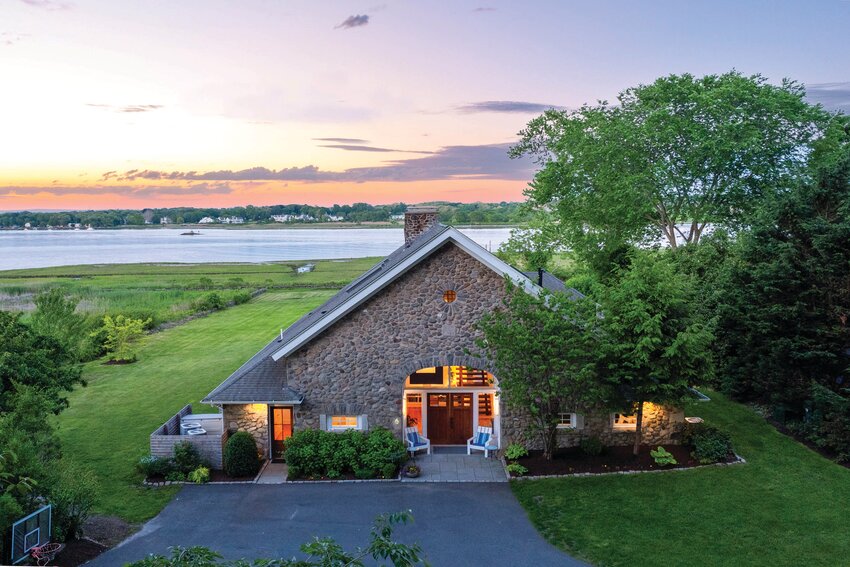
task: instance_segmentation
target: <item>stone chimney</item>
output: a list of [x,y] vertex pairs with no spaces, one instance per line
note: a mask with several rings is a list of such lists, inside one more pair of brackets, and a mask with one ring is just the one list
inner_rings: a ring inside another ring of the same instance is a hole
[[405,239],[405,244],[409,244],[413,240],[434,225],[438,223],[438,216],[437,207],[429,206],[412,206],[407,208],[405,215],[404,233]]

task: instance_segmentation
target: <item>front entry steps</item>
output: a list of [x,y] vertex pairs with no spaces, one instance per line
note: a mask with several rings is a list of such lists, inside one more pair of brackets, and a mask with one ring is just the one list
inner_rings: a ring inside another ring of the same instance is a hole
[[413,478],[403,477],[401,482],[508,482],[501,460],[494,458],[485,459],[483,453],[467,455],[465,447],[433,447],[431,456],[420,452],[414,459],[409,460],[407,464],[415,464],[420,467],[421,473],[419,477]]

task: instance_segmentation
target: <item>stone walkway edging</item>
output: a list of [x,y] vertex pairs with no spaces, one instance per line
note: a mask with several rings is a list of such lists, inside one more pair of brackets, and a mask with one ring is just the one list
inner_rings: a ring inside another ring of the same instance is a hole
[[286,480],[281,484],[309,484],[332,483],[376,483],[399,482],[403,479],[400,474],[399,477],[387,479],[332,479],[310,480]]
[[244,484],[257,483],[263,472],[271,461],[266,460],[263,464],[255,477],[250,480],[215,481],[209,481],[205,483],[196,483],[187,480],[183,481],[172,481],[150,482],[146,479],[143,480],[142,485],[150,487],[158,487],[175,485],[196,484],[227,485],[225,484]]
[[519,481],[528,480],[537,480],[559,478],[586,477],[608,476],[615,475],[633,475],[647,473],[668,473],[680,471],[688,471],[715,466],[730,466],[740,464],[747,464],[746,460],[735,452],[736,460],[728,463],[714,463],[690,467],[683,467],[667,469],[643,470],[621,471],[616,471],[597,473],[575,473],[555,475],[536,475],[530,476],[512,477],[507,472],[509,480],[515,480]]

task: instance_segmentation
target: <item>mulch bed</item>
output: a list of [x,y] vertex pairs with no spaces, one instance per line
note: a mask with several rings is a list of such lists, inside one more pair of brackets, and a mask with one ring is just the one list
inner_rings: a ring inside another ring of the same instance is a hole
[[[632,454],[633,450],[632,446],[606,447],[602,454],[597,456],[586,455],[580,448],[575,447],[557,450],[551,461],[544,459],[541,451],[530,451],[528,456],[517,461],[529,470],[524,476],[566,475],[584,473],[604,473],[636,471],[667,470],[677,468],[689,468],[703,466],[689,455],[693,449],[689,446],[671,445],[664,448],[677,459],[678,464],[659,467],[649,453],[658,447],[643,445],[637,458]],[[735,462],[738,458],[731,453],[724,462],[728,463]]]
[[77,567],[95,558],[108,549],[106,546],[89,539],[83,538],[84,539],[74,540],[67,543],[62,551],[58,554],[50,564],[51,566],[64,567]]

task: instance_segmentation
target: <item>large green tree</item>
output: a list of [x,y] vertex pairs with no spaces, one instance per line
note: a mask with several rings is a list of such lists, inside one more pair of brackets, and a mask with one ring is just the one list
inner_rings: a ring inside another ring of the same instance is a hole
[[753,399],[782,405],[794,412],[802,412],[804,401],[810,398],[813,380],[836,393],[850,384],[850,150],[845,146],[841,152],[826,156],[816,174],[816,181],[804,184],[767,204],[749,234],[741,236],[738,256],[732,264],[717,299],[719,349],[726,389],[740,399]]
[[642,439],[644,403],[667,404],[679,402],[687,395],[688,387],[710,377],[711,369],[709,347],[712,335],[694,317],[689,303],[690,292],[687,280],[679,275],[669,257],[655,252],[635,252],[628,268],[621,271],[617,282],[606,289],[602,298],[603,314],[602,323],[604,331],[602,335],[605,373],[615,392],[613,409],[628,411],[634,407],[637,420],[633,454],[638,455]]
[[566,242],[576,251],[588,254],[616,250],[624,243],[665,241],[672,247],[699,241],[709,223],[735,228],[746,222],[762,196],[790,187],[806,175],[809,158],[823,140],[835,116],[804,101],[805,90],[800,84],[787,80],[773,86],[761,75],[745,76],[735,71],[720,75],[671,75],[621,92],[615,105],[606,102],[569,111],[550,110],[530,122],[511,152],[511,156],[532,155],[542,165],[526,193],[532,204],[557,211]]
[[587,299],[560,293],[535,295],[509,282],[505,299],[500,307],[482,318],[479,325],[484,337],[477,342],[485,357],[493,362],[505,404],[527,411],[531,418],[531,434],[538,436],[542,444],[545,458],[551,459],[557,447],[557,428],[560,413],[581,411],[602,403],[605,398],[605,390],[598,377],[599,318],[596,304]]
[[50,398],[53,411],[57,413],[67,406],[66,394],[77,384],[84,384],[79,367],[76,363],[76,357],[54,338],[40,334],[20,320],[20,315],[0,311],[0,412],[8,411],[15,383],[36,387]]

